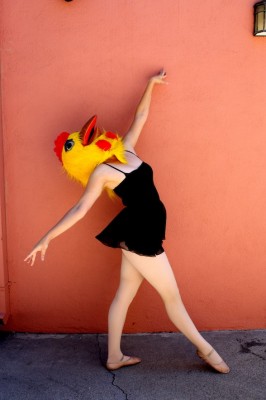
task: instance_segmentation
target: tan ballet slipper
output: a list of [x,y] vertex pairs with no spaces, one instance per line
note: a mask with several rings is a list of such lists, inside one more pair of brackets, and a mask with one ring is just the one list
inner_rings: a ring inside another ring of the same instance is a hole
[[220,362],[216,363],[212,361],[211,360],[211,356],[215,350],[212,348],[210,352],[206,355],[205,355],[198,350],[197,351],[197,355],[204,361],[217,371],[221,373],[222,373],[226,374],[230,372],[230,368],[229,367],[223,360]]
[[119,369],[126,366],[131,366],[137,364],[141,362],[141,359],[137,357],[128,357],[123,355],[120,361],[114,363],[107,362],[106,364],[106,368],[111,371]]

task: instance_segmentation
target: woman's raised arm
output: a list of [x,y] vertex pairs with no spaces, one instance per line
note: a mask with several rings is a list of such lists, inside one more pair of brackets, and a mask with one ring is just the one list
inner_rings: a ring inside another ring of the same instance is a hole
[[134,147],[136,144],[143,127],[147,119],[149,112],[153,88],[155,84],[163,84],[168,83],[164,81],[166,74],[163,68],[160,73],[150,78],[147,85],[143,95],[138,105],[136,110],[134,119],[127,133],[124,137],[124,141],[125,147]]
[[98,167],[93,173],[90,178],[87,186],[84,193],[78,202],[65,214],[63,218],[46,233],[34,247],[24,260],[32,266],[34,264],[37,253],[40,252],[41,254],[41,260],[43,261],[49,244],[51,240],[58,236],[67,230],[84,217],[89,210],[100,195],[106,183],[106,175],[102,173],[102,169]]

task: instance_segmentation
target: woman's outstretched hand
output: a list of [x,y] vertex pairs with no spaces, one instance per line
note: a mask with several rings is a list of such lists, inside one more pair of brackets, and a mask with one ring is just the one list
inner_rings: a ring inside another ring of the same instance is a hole
[[37,253],[40,252],[41,254],[41,260],[44,261],[45,255],[47,249],[49,244],[49,240],[45,237],[39,241],[34,247],[33,249],[24,260],[26,262],[32,266],[33,266],[36,258]]
[[165,70],[163,69],[158,73],[160,74],[155,74],[157,75],[151,77],[150,80],[151,82],[159,84],[167,84],[169,83],[165,81],[165,79],[167,75]]

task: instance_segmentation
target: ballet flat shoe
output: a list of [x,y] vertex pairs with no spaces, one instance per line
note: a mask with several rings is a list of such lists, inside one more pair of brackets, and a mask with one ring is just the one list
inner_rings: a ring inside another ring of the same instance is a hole
[[230,372],[230,369],[228,365],[222,360],[221,362],[217,363],[212,362],[210,358],[213,352],[215,351],[213,347],[210,352],[206,355],[202,354],[198,349],[197,352],[196,352],[199,357],[217,371],[221,373],[226,374]]
[[119,369],[123,367],[130,366],[137,364],[141,362],[141,359],[137,357],[128,357],[123,355],[120,361],[115,363],[106,363],[106,367],[109,371],[113,371]]

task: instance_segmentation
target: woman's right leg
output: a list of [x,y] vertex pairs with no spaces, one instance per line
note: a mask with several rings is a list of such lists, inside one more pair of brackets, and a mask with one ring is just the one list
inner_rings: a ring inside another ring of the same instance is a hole
[[108,358],[107,363],[117,363],[123,356],[120,345],[122,332],[129,306],[136,294],[143,280],[143,276],[133,267],[128,259],[122,253],[122,258],[120,278],[120,284],[109,310],[108,321]]

